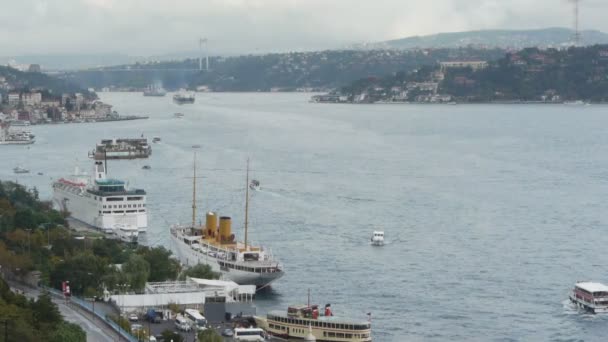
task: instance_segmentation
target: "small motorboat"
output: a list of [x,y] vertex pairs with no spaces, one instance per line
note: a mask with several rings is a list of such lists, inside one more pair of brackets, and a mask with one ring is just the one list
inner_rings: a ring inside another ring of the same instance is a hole
[[151,166],[147,165],[145,165],[141,168],[145,170],[150,170],[151,168]]
[[22,174],[29,173],[30,171],[29,169],[18,166],[14,168],[13,169],[14,173],[18,174]]
[[253,181],[252,179],[249,185],[249,188],[252,190],[256,190],[256,191],[260,190],[260,182],[257,180],[253,179]]
[[183,118],[184,116],[184,114],[182,113],[174,113],[174,117],[177,118]]
[[375,246],[383,246],[384,244],[384,232],[382,231],[374,231],[371,238],[371,244]]
[[161,138],[159,137],[154,137],[152,141],[154,143],[160,142],[161,140]]
[[36,173],[40,176],[44,175],[44,173],[40,172]]

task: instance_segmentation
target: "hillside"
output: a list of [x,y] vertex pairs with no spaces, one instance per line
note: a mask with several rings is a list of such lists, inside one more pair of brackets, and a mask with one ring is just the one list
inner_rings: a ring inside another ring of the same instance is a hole
[[166,89],[206,87],[213,91],[266,91],[279,90],[283,91],[328,89],[337,87],[363,77],[377,77],[401,70],[410,71],[423,65],[434,64],[439,60],[468,59],[494,60],[504,55],[504,51],[496,49],[482,49],[463,48],[459,49],[435,49],[422,51],[350,50],[289,53],[227,57],[214,57],[210,59],[211,71],[198,71],[198,60],[194,59],[170,62],[142,63],[70,73],[66,76],[84,87],[93,87],[97,89],[104,87],[113,87],[136,90],[145,88],[149,84],[160,81]]
[[[547,29],[523,30],[487,30],[446,33],[442,33],[424,36],[416,36],[363,45],[362,48],[380,49],[378,48],[399,49],[428,48],[453,48],[470,46],[499,48],[506,49],[519,49],[527,47],[557,47],[571,44],[572,38],[574,33],[571,29],[563,28],[545,28]],[[582,31],[582,44],[586,45],[603,44],[608,44],[608,34],[598,31],[592,30]]]
[[339,93],[314,98],[320,102],[375,102],[379,101],[398,102],[559,102],[579,100],[598,102],[608,102],[608,44],[588,47],[571,48],[563,50],[530,48],[507,54],[502,58],[484,65],[478,64],[476,68],[456,66],[445,63],[441,65],[426,66],[410,73],[400,72],[375,79],[366,78],[355,81],[342,88]]
[[5,91],[10,90],[18,90],[33,89],[37,88],[43,90],[43,94],[45,97],[60,98],[63,93],[81,93],[90,98],[97,96],[93,93],[90,93],[84,88],[70,81],[54,77],[38,72],[24,72],[5,66],[0,66],[0,78],[4,78],[0,84],[1,85],[5,84]]

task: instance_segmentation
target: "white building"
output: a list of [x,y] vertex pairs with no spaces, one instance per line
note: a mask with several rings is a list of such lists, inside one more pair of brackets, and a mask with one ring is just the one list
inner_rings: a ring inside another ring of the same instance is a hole
[[484,69],[488,66],[488,62],[486,61],[450,61],[446,62],[440,62],[440,63],[442,70],[453,68],[470,68],[474,70],[479,70]]
[[202,311],[204,306],[207,302],[213,303],[236,304],[248,304],[251,308],[256,289],[254,285],[239,285],[231,281],[211,280],[192,278],[187,278],[187,281],[172,281],[166,282],[146,283],[144,294],[124,294],[110,295],[109,298],[122,312],[145,312],[151,308],[157,309],[165,308],[170,304],[176,304],[183,308],[193,308]]
[[37,92],[32,92],[34,93],[22,93],[21,96],[21,101],[22,101],[24,105],[33,106],[38,106],[40,105],[42,101],[42,97],[41,93]]
[[20,100],[20,94],[18,93],[9,93],[8,96],[7,101],[8,99],[8,105],[11,106],[16,106],[19,104]]

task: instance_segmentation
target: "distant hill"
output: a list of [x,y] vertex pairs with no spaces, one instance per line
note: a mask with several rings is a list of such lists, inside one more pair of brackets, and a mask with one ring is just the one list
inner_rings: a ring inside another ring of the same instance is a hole
[[[572,45],[571,44],[574,31],[566,28],[548,28],[544,29],[524,30],[486,30],[435,34],[426,36],[416,36],[375,43],[365,44],[358,46],[359,48],[378,49],[386,48],[391,49],[436,48],[453,48],[470,46],[479,47],[501,48],[506,49],[510,48],[517,49],[521,49],[527,47],[555,47]],[[582,31],[582,45],[608,44],[608,34],[598,31],[592,30]]]
[[379,77],[399,71],[410,71],[424,65],[432,65],[442,60],[469,59],[494,60],[504,56],[504,51],[496,49],[482,49],[463,48],[459,49],[437,49],[430,51],[336,50],[227,57],[214,57],[210,59],[211,71],[198,71],[199,63],[197,59],[187,59],[182,61],[147,63],[141,63],[67,73],[67,78],[85,87],[92,87],[98,89],[104,87],[114,87],[123,89],[140,90],[152,83],[161,82],[166,89],[193,88],[204,86],[213,91],[266,91],[323,90],[341,86],[363,77]]
[[24,72],[5,66],[0,66],[0,75],[13,89],[20,90],[25,90],[37,88],[43,89],[46,97],[60,98],[63,93],[81,93],[90,98],[96,98],[95,94],[89,92],[85,89],[68,80],[61,79],[37,72]]

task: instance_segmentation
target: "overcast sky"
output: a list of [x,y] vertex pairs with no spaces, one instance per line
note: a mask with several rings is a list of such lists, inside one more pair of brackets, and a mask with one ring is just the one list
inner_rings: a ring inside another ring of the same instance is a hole
[[[442,32],[502,28],[536,28],[572,25],[572,6],[568,0],[0,0],[0,55],[80,53],[124,53],[136,56],[171,53],[175,51],[196,50],[198,37],[209,37],[209,50],[216,53],[235,52],[254,52],[319,49],[341,47],[351,44]],[[604,18],[608,10],[608,0],[582,0],[581,8],[582,28],[608,31],[608,21]]]

